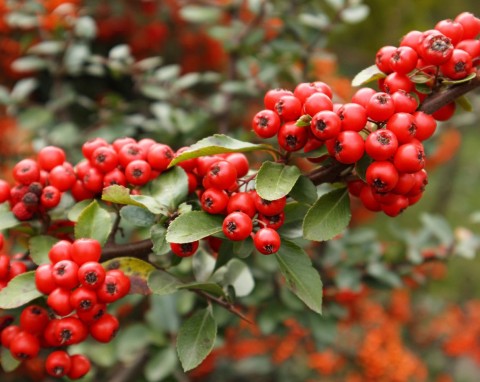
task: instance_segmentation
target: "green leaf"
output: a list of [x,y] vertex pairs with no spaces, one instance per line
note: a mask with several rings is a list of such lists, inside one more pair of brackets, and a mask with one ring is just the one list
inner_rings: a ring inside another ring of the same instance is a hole
[[216,263],[216,259],[206,251],[200,248],[195,254],[192,259],[192,269],[196,282],[207,282],[212,274],[215,268]]
[[386,74],[381,71],[376,65],[371,65],[357,74],[352,81],[352,86],[361,86],[367,83],[386,77]]
[[302,115],[296,122],[296,126],[303,127],[310,127],[312,119],[312,118],[313,117],[308,114],[304,114],[306,115]]
[[166,377],[175,371],[178,361],[178,359],[174,349],[171,347],[166,347],[168,348],[161,349],[152,355],[147,362],[145,366],[145,376],[148,382],[153,382],[162,381]]
[[184,170],[180,167],[176,167],[163,173],[151,183],[150,190],[152,197],[154,197],[157,202],[164,206],[168,207],[171,211],[175,211],[179,205],[185,201],[188,195],[188,178]]
[[2,368],[5,373],[9,373],[14,371],[21,363],[21,362],[15,359],[12,355],[9,349],[5,347],[1,347],[0,358],[0,363]]
[[274,200],[282,198],[291,191],[301,174],[299,168],[295,166],[288,166],[278,163],[268,161],[263,163],[257,174],[256,181],[256,189],[258,194],[265,200]]
[[349,197],[346,188],[341,188],[330,192],[324,195],[308,210],[303,223],[304,238],[308,240],[321,241],[329,240],[343,231],[349,223],[351,217]]
[[272,146],[265,144],[254,144],[238,140],[222,134],[215,134],[215,135],[205,138],[190,146],[190,148],[174,158],[169,165],[169,168],[185,160],[203,156],[234,152],[246,152],[262,150],[277,152]]
[[135,195],[131,196],[131,199],[139,203],[145,208],[152,213],[156,215],[160,214],[163,215],[168,215],[169,211],[168,208],[153,197],[148,195]]
[[400,277],[395,273],[391,271],[382,263],[372,263],[368,265],[366,270],[368,275],[385,284],[390,287],[397,288],[401,287],[403,283]]
[[73,222],[77,222],[79,217],[85,208],[91,204],[92,203],[92,199],[87,199],[81,201],[77,203],[72,207],[69,210],[67,214],[68,219]]
[[20,221],[15,217],[11,211],[2,209],[0,213],[0,231],[15,227],[16,226],[21,224],[21,221]]
[[294,243],[289,241],[283,240],[280,249],[275,255],[277,261],[281,272],[285,279],[289,289],[313,311],[320,314],[322,313],[322,306],[323,286],[319,274],[312,264],[310,259],[305,251],[300,247]]
[[317,189],[313,182],[307,177],[302,175],[298,179],[289,194],[296,201],[311,205],[317,200]]
[[207,213],[203,211],[192,211],[183,214],[178,217],[172,222],[168,228],[166,238],[169,243],[186,243],[193,242],[222,231],[223,216],[213,215]]
[[170,250],[170,246],[166,240],[166,234],[167,230],[163,225],[157,224],[159,225],[153,225],[150,232],[152,243],[153,241],[153,246],[152,250],[154,254],[159,255],[163,255],[167,254]]
[[149,287],[153,294],[160,295],[165,295],[173,293],[178,290],[178,288],[183,285],[178,279],[166,272],[161,270],[157,270],[150,273],[147,281]]
[[447,85],[454,85],[463,83],[467,82],[471,80],[477,76],[477,74],[478,73],[474,72],[472,73],[466,77],[459,80],[448,80],[444,79],[442,82],[442,84]]
[[366,181],[366,171],[368,167],[373,161],[371,157],[367,154],[365,154],[355,165],[355,170],[357,174],[361,180]]
[[147,295],[151,293],[148,284],[149,275],[156,269],[151,264],[138,258],[128,257],[119,257],[102,263],[102,266],[107,270],[112,270],[117,269],[122,270],[124,274],[130,278],[131,283],[130,294],[136,294]]
[[223,289],[220,285],[215,283],[199,282],[197,282],[192,283],[184,284],[178,287],[178,289],[182,289],[199,290],[204,291],[212,295],[220,297],[225,297],[225,293]]
[[50,258],[49,260],[48,254],[51,248],[55,243],[59,241],[57,238],[51,236],[43,235],[38,236],[30,237],[29,243],[29,247],[30,255],[34,263],[38,265],[50,263]]
[[0,309],[11,309],[19,307],[43,295],[37,289],[35,283],[35,271],[31,271],[19,275],[12,279],[5,288],[0,291]]
[[100,242],[102,246],[106,243],[113,226],[113,221],[110,213],[95,200],[88,206],[84,209],[78,218],[77,224],[75,226],[75,239],[86,238],[93,238]]
[[102,196],[102,200],[124,205],[132,205],[140,207],[145,207],[143,204],[133,199],[130,195],[130,189],[123,186],[117,185],[113,185],[103,189]]
[[226,270],[223,276],[222,284],[226,286],[232,286],[235,291],[235,295],[239,297],[243,297],[249,295],[252,291],[255,285],[253,277],[249,268],[245,263],[238,259],[231,259],[225,266]]
[[462,97],[458,97],[455,101],[464,111],[471,112],[473,111],[473,106],[470,101],[466,96],[460,96]]
[[410,79],[413,83],[420,84],[424,84],[430,82],[432,79],[432,77],[428,75],[426,75],[422,73],[418,73],[410,77]]
[[126,205],[120,210],[120,214],[123,219],[128,222],[135,226],[140,227],[148,227],[152,226],[155,222],[156,216],[152,213],[144,208],[130,205]]
[[211,309],[207,308],[196,312],[188,319],[184,322],[179,331],[177,339],[177,352],[181,362],[184,371],[190,370],[196,367],[203,361],[213,348],[216,339],[217,327],[215,320],[212,315]]
[[425,84],[418,84],[418,82],[415,86],[415,89],[420,93],[424,94],[428,94],[432,93],[432,88],[429,86]]
[[115,343],[119,360],[125,362],[131,362],[135,360],[140,352],[145,351],[152,342],[153,338],[150,327],[139,322],[135,324],[127,326],[118,333]]
[[254,246],[253,240],[250,236],[245,239],[246,240],[238,241],[234,241],[232,250],[234,255],[243,258],[248,257],[253,251],[255,247]]

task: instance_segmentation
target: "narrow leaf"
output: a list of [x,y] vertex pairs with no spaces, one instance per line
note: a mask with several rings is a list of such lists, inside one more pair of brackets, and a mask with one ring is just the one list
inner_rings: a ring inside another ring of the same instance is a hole
[[187,243],[195,241],[222,231],[223,216],[211,215],[203,211],[192,211],[183,214],[178,217],[172,222],[168,228],[166,238],[169,243]]
[[153,294],[160,295],[165,295],[173,293],[181,286],[183,285],[178,279],[168,273],[161,270],[157,270],[150,273],[147,281],[149,287]]
[[341,188],[330,192],[322,196],[308,211],[304,219],[303,226],[304,238],[308,240],[321,241],[329,240],[343,231],[349,223],[351,216],[349,198],[348,193],[346,188]]
[[177,351],[184,371],[191,370],[200,364],[212,350],[216,338],[217,326],[215,321],[211,313],[210,309],[204,309],[197,312],[183,323],[179,331],[177,339]]
[[385,73],[382,72],[376,65],[372,65],[361,71],[356,75],[352,81],[352,86],[357,87],[376,80],[386,77]]
[[278,163],[268,161],[263,163],[263,164],[258,172],[256,179],[256,190],[261,197],[266,200],[275,200],[281,198],[286,195],[291,191],[301,174],[299,168],[295,166],[288,166]]
[[469,99],[465,96],[460,96],[462,97],[458,97],[455,101],[464,111],[471,112],[473,111],[473,106]]
[[467,82],[471,80],[477,76],[477,74],[478,73],[474,72],[469,75],[461,79],[457,80],[445,80],[445,78],[442,82],[442,84],[449,85],[454,85],[463,83]]
[[281,272],[285,279],[289,289],[313,311],[320,314],[322,313],[322,299],[323,293],[321,280],[317,270],[313,268],[310,258],[303,249],[292,242],[283,240],[281,248],[275,255],[277,261]]
[[265,144],[254,144],[237,140],[228,136],[220,134],[215,134],[215,135],[205,138],[190,146],[190,148],[174,158],[169,166],[171,167],[185,160],[203,156],[234,152],[245,152],[262,150],[271,151],[276,151],[272,146]]
[[51,248],[58,240],[57,238],[50,236],[44,235],[39,236],[35,236],[29,239],[29,247],[30,255],[34,263],[38,265],[49,263],[50,261],[48,254]]
[[90,205],[83,210],[78,219],[75,229],[75,239],[84,238],[93,238],[100,242],[101,246],[105,244],[112,229],[113,225],[113,221],[110,213],[95,200]]
[[106,270],[111,270],[118,269],[124,272],[124,274],[130,278],[131,283],[130,294],[136,294],[147,295],[151,293],[147,281],[150,275],[155,269],[150,263],[133,257],[122,257],[103,262],[102,265]]
[[5,288],[0,291],[0,309],[11,309],[19,307],[43,295],[37,289],[35,283],[35,271],[31,271],[19,275],[12,279]]
[[215,283],[204,283],[201,282],[197,283],[191,283],[182,285],[178,287],[178,289],[182,289],[199,290],[204,291],[212,295],[219,297],[225,297],[225,293],[222,287],[219,285]]

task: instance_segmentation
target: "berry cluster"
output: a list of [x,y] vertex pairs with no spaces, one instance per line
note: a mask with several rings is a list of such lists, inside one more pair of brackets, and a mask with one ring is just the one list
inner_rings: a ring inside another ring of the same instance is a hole
[[454,21],[446,20],[439,22],[434,30],[423,32],[411,32],[403,38],[399,48],[385,47],[380,49],[376,57],[377,66],[388,76],[379,81],[380,91],[369,88],[360,88],[349,103],[341,104],[332,102],[332,90],[324,82],[301,83],[292,91],[281,89],[268,90],[264,98],[265,109],[253,116],[252,128],[260,138],[270,138],[276,136],[280,146],[289,153],[303,149],[306,154],[325,145],[330,157],[343,164],[354,165],[363,158],[371,162],[364,174],[364,181],[354,181],[349,184],[350,193],[360,198],[365,207],[374,211],[381,211],[390,216],[395,216],[420,199],[427,182],[423,142],[434,134],[437,124],[436,120],[448,120],[453,114],[456,103],[451,103],[431,115],[418,110],[419,105],[416,97],[423,101],[425,95],[416,91],[413,76],[424,74],[432,88],[442,83],[445,79],[458,80],[466,77],[475,70],[474,65],[480,62],[480,40],[473,40],[480,32],[480,20],[469,13],[461,13]]
[[[197,190],[202,209],[210,214],[224,215],[223,232],[228,239],[234,241],[240,241],[252,236],[256,248],[260,253],[268,255],[277,252],[280,246],[280,237],[276,231],[283,224],[285,217],[283,211],[286,204],[286,198],[270,201],[262,199],[255,190],[248,189],[249,181],[253,178],[247,176],[249,168],[248,160],[244,154],[238,153],[233,153],[222,155],[206,156],[185,161],[179,164],[193,180],[193,185],[203,185]],[[198,248],[199,242],[194,242],[182,244],[171,243],[171,248],[174,253],[183,257],[193,255]],[[245,191],[240,191],[240,187],[244,187]],[[258,230],[253,227],[258,225]]]
[[[4,347],[9,348],[12,356],[18,360],[23,361],[37,357],[41,348],[58,348],[82,342],[90,335],[97,341],[105,343],[111,341],[120,327],[117,318],[107,312],[107,305],[125,296],[130,291],[130,279],[120,270],[105,271],[100,263],[101,245],[94,239],[78,239],[72,243],[62,240],[53,245],[48,254],[51,263],[40,265],[35,272],[35,282],[38,290],[48,296],[46,302],[48,309],[37,305],[30,305],[22,310],[19,325],[12,325],[3,330],[1,340]],[[89,371],[90,361],[82,355],[69,355],[64,349],[56,349],[46,358],[46,369],[49,374],[56,377],[67,375],[71,379],[79,378]]]
[[19,261],[11,261],[11,257],[6,254],[1,253],[3,249],[4,245],[4,236],[0,233],[0,290],[7,286],[8,282],[16,276],[25,272],[26,272],[27,268],[23,262]]

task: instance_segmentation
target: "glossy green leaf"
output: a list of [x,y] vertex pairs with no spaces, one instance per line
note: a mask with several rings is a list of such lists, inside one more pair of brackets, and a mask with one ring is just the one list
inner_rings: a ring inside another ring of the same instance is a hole
[[0,231],[15,227],[16,226],[21,224],[21,221],[20,221],[15,217],[11,211],[2,208],[0,212]]
[[177,207],[186,200],[188,193],[188,178],[184,170],[178,166],[168,171],[163,173],[151,183],[150,188],[151,196],[160,204],[167,207],[172,211],[176,210]]
[[184,322],[179,331],[177,339],[177,352],[181,362],[184,371],[190,370],[196,367],[203,361],[213,348],[216,339],[217,327],[216,323],[210,308],[207,308],[196,312]]
[[169,243],[189,243],[206,237],[222,231],[223,217],[221,216],[209,214],[203,211],[192,211],[183,214],[178,217],[172,222],[168,228],[166,238]]
[[130,194],[130,189],[120,185],[113,185],[103,189],[102,196],[102,200],[107,201],[118,204],[127,205],[132,205],[140,207],[144,207],[143,204],[133,199]]
[[119,257],[102,263],[102,266],[107,270],[111,270],[118,269],[123,271],[125,275],[129,277],[131,282],[130,294],[136,294],[147,295],[151,292],[148,285],[148,280],[150,275],[155,269],[151,264],[138,258],[128,257]]
[[152,226],[155,222],[156,217],[153,213],[148,210],[144,208],[130,205],[126,205],[120,210],[120,214],[122,218],[129,223],[135,226],[140,227],[148,227]]
[[461,79],[457,80],[444,79],[442,82],[442,84],[447,85],[454,85],[463,83],[468,82],[477,76],[477,74],[475,71],[467,76]]
[[255,144],[238,140],[222,134],[215,134],[215,135],[205,138],[190,146],[189,149],[174,158],[170,164],[171,167],[182,161],[203,156],[234,152],[245,152],[262,150],[271,151],[276,151],[272,146],[265,144]]
[[178,360],[175,350],[171,347],[167,347],[157,351],[150,357],[145,366],[144,373],[145,371],[145,376],[148,382],[153,382],[162,381],[166,377],[173,373],[177,366]]
[[215,296],[220,297],[224,297],[225,293],[222,287],[215,283],[200,282],[196,283],[192,283],[184,284],[178,287],[178,289],[182,289],[197,290],[203,291]]
[[292,242],[283,240],[280,249],[275,255],[277,261],[281,272],[285,279],[289,289],[313,311],[320,314],[322,313],[322,297],[323,295],[322,284],[319,273],[313,266],[311,261],[306,252],[300,247]]
[[113,227],[113,219],[109,212],[104,208],[95,200],[85,208],[79,216],[77,223],[75,226],[75,239],[84,238],[93,238],[100,242],[101,246],[105,244]]
[[295,166],[287,166],[283,164],[268,161],[263,163],[256,177],[256,189],[258,194],[265,200],[274,200],[279,199],[287,195],[291,191],[301,174],[299,168]]
[[38,236],[30,237],[29,243],[29,247],[30,255],[34,263],[38,265],[50,263],[50,258],[49,260],[48,254],[51,248],[55,243],[59,241],[57,238],[51,236],[43,235]]
[[167,230],[162,224],[152,225],[150,233],[151,237],[152,243],[153,241],[153,246],[152,250],[154,254],[159,255],[163,255],[167,254],[170,250],[170,246],[166,239],[166,234]]
[[375,81],[382,78],[386,77],[386,74],[381,71],[376,65],[372,65],[364,69],[357,74],[352,81],[352,86],[361,86],[367,83]]
[[153,294],[160,295],[165,295],[173,293],[178,290],[179,287],[183,285],[178,279],[166,272],[161,270],[158,270],[151,272],[148,278],[148,285]]
[[77,222],[79,217],[85,208],[89,206],[92,202],[92,199],[87,199],[79,202],[69,209],[67,215],[68,219],[73,222]]
[[346,188],[342,188],[330,192],[324,195],[308,210],[303,223],[304,238],[308,240],[321,241],[329,240],[339,234],[348,226],[351,216],[349,197],[348,192]]
[[0,291],[0,309],[11,309],[19,307],[43,295],[37,289],[35,283],[35,271],[31,271],[19,275],[12,279],[5,288]]
[[235,291],[235,295],[239,297],[243,297],[249,295],[253,290],[255,285],[253,277],[251,272],[248,266],[242,261],[238,259],[231,259],[225,266],[226,270],[223,276],[222,284],[226,286],[232,286]]
[[306,204],[311,205],[317,200],[317,189],[313,182],[307,177],[302,175],[297,180],[294,186],[290,192],[289,191],[289,195],[295,200]]

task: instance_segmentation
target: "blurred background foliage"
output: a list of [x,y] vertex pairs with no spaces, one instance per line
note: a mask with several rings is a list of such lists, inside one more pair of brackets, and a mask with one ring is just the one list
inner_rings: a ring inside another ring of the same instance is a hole
[[[246,140],[254,139],[250,131],[250,117],[261,108],[264,91],[279,86],[292,89],[297,82],[321,80],[331,84],[338,101],[346,101],[353,92],[348,78],[373,63],[375,53],[382,45],[395,45],[407,31],[431,29],[439,19],[453,18],[463,10],[480,14],[478,0],[436,1],[331,0],[315,1],[210,0],[200,1],[162,0],[86,1],[74,0],[0,1],[1,102],[5,105],[0,121],[0,151],[2,171],[8,178],[11,164],[50,143],[67,148],[71,162],[79,160],[81,143],[92,136],[102,136],[111,141],[120,136],[149,137],[169,144],[176,149],[218,131]],[[213,354],[189,376],[181,372],[171,341],[181,322],[196,304],[191,293],[152,297],[148,303],[134,295],[114,307],[126,325],[112,344],[99,346],[89,343],[77,350],[89,354],[96,363],[96,372],[89,375],[89,380],[136,381],[382,381],[476,381],[480,372],[480,306],[480,261],[471,259],[478,250],[480,218],[478,136],[480,101],[478,95],[471,95],[474,113],[461,113],[442,127],[428,151],[431,157],[430,182],[424,199],[395,220],[354,208],[353,228],[342,238],[310,249],[325,283],[325,312],[322,319],[309,312],[279,285],[272,264],[263,258],[250,259],[256,283],[253,293],[241,301],[255,325],[240,322],[218,308],[214,314],[222,329]],[[21,376],[1,376],[7,381],[30,377],[38,381],[42,373],[30,364]],[[452,245],[460,256],[447,256]]]

